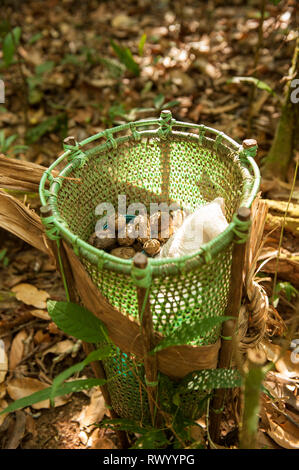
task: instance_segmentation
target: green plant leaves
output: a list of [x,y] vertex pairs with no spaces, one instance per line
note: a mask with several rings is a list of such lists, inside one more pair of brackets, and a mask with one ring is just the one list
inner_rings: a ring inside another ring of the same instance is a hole
[[55,378],[51,387],[51,393],[50,397],[51,403],[54,407],[54,400],[57,391],[61,385],[64,381],[75,373],[83,370],[86,366],[92,362],[106,358],[112,355],[113,349],[111,345],[106,345],[101,348],[94,351],[89,354],[82,362],[75,364],[62,372],[57,376]]
[[276,95],[275,91],[265,82],[258,79],[254,77],[241,77],[237,76],[239,77],[234,77],[226,82],[229,83],[234,83],[238,84],[242,82],[255,84],[254,85],[259,89],[267,91],[269,94]]
[[98,427],[113,428],[129,432],[132,432],[140,434],[140,437],[137,439],[132,448],[138,448],[151,449],[160,448],[166,446],[169,442],[165,434],[162,429],[156,429],[149,426],[143,427],[139,426],[134,420],[120,419],[105,420],[100,423]]
[[224,316],[218,317],[208,318],[198,320],[191,323],[185,323],[174,330],[172,334],[161,341],[154,349],[151,353],[157,352],[168,347],[182,345],[195,340],[200,337],[204,336],[208,333],[214,328],[219,325],[224,321],[232,319],[233,317]]
[[[52,386],[37,392],[28,396],[15,401],[3,410],[0,413],[0,415],[6,413],[12,412],[25,407],[30,406],[34,404],[45,400],[50,399],[52,391]],[[80,379],[82,380],[77,380],[66,383],[56,389],[55,397],[64,395],[86,389],[89,389],[95,386],[100,386],[106,383],[106,379]]]
[[138,49],[140,57],[141,56],[143,55],[144,46],[147,38],[147,35],[144,33],[141,38],[138,44]]
[[67,117],[66,113],[61,113],[51,117],[34,127],[28,130],[26,134],[26,143],[30,145],[38,141],[43,135],[56,129],[60,129],[66,126],[67,121]]
[[111,40],[111,45],[114,51],[118,57],[121,63],[123,63],[129,71],[133,73],[136,77],[140,75],[140,70],[139,66],[135,61],[129,48],[127,47],[123,47],[118,45],[115,41]]
[[6,67],[7,67],[12,63],[16,48],[19,43],[21,35],[21,28],[16,26],[13,30],[6,35],[3,41],[2,52],[3,50],[3,60]]
[[55,324],[67,334],[75,337],[89,343],[105,343],[110,342],[106,328],[104,324],[88,310],[77,304],[69,302],[60,302],[49,300],[47,303],[48,312]]

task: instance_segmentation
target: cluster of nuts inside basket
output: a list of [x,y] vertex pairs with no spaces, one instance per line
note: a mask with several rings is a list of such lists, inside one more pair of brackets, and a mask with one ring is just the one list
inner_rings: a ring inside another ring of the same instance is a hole
[[[218,197],[206,204],[198,206],[194,211],[177,209],[169,212],[156,212],[151,215],[142,215],[134,216],[128,221],[129,216],[117,215],[108,221],[107,228],[103,228],[101,232],[97,231],[89,238],[89,243],[100,249],[106,250],[115,256],[127,259],[131,258],[138,252],[145,252],[149,257],[175,258],[192,254],[198,251],[203,244],[207,243],[224,231],[228,225],[225,215],[225,202],[222,197]],[[113,226],[113,233],[108,229]]]
[[[103,230],[94,232],[88,240],[89,243],[99,249],[102,249],[117,257],[128,259],[132,258],[138,252],[143,252],[152,257],[159,255],[162,247],[182,224],[185,217],[185,212],[179,209],[171,212],[165,216],[160,210],[151,215],[141,215],[133,216],[128,222],[128,217],[118,214],[114,215],[112,220],[108,218],[107,227]],[[114,227],[113,232],[109,230],[109,226]]]

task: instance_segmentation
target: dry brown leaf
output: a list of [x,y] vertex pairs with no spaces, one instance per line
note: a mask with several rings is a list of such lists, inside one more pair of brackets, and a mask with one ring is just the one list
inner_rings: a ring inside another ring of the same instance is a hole
[[299,430],[297,426],[282,416],[283,419],[281,423],[277,423],[271,416],[268,412],[267,415],[270,428],[267,432],[272,439],[278,444],[284,448],[289,449],[299,449]]
[[0,339],[0,382],[1,384],[4,380],[8,369],[8,361],[7,354],[6,354],[4,341]]
[[92,434],[89,438],[87,443],[87,447],[89,448],[96,449],[115,449],[117,448],[115,444],[112,440],[107,437],[103,436],[101,436],[102,432],[102,430],[98,428],[94,430]]
[[[19,378],[12,379],[9,383],[7,387],[7,391],[9,395],[13,400],[17,400],[21,398],[25,397],[49,387],[49,385],[39,381],[39,380],[32,378],[25,377]],[[32,408],[37,409],[46,408],[50,408],[50,400],[45,400],[32,405]],[[66,403],[68,401],[63,397],[55,397],[55,407],[60,406]]]
[[[0,412],[5,409],[8,405],[7,401],[5,399],[1,399],[0,402]],[[1,426],[5,419],[7,415],[7,413],[2,414],[4,415],[0,415],[0,426]]]
[[106,411],[106,407],[104,399],[100,389],[97,388],[93,390],[91,397],[90,404],[84,407],[81,412],[79,416],[75,419],[80,425],[80,429],[87,428],[92,425],[98,423],[102,420],[104,416]]
[[45,310],[37,309],[35,309],[30,311],[30,313],[34,316],[38,318],[40,318],[44,320],[51,320],[51,319],[47,311]]
[[70,351],[71,351],[74,346],[74,342],[70,341],[72,340],[66,339],[68,340],[61,341],[57,343],[48,349],[46,349],[43,353],[43,355],[45,355],[49,353],[57,354],[58,355],[66,353]]
[[282,348],[278,345],[273,344],[269,341],[263,340],[261,344],[267,357],[268,361],[273,361],[278,372],[279,372],[285,376],[292,378],[293,377],[299,377],[299,363],[292,362],[291,357],[292,352],[288,350],[283,353],[282,357],[280,357],[282,352]]
[[6,394],[7,389],[7,385],[5,383],[1,383],[3,384],[0,384],[0,399],[4,398],[4,397]]
[[31,305],[39,309],[46,309],[46,300],[51,296],[45,291],[37,289],[36,287],[30,284],[22,283],[15,286],[10,290],[16,294],[16,298],[21,301],[27,305]]
[[48,254],[54,256],[45,240],[44,228],[38,215],[32,210],[27,207],[21,202],[4,191],[5,190],[0,189],[0,226],[6,230],[12,233],[16,236],[22,239],[27,243]]
[[23,357],[24,349],[24,342],[28,336],[25,330],[21,330],[15,337],[12,342],[11,349],[9,355],[9,366],[10,370],[14,370]]
[[26,417],[25,413],[19,410],[15,412],[16,418],[15,423],[13,428],[9,434],[9,437],[7,442],[5,446],[6,449],[16,449],[19,445],[23,438],[25,434],[26,426]]
[[117,448],[112,440],[106,437],[103,437],[93,441],[91,448],[94,449],[117,449]]

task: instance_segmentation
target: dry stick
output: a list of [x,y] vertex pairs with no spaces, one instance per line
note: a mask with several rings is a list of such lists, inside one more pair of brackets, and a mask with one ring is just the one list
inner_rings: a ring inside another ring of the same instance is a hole
[[[219,355],[218,368],[230,368],[233,351],[233,344],[231,339],[234,335],[236,330],[236,323],[240,309],[242,294],[242,274],[245,262],[246,243],[235,243],[233,247],[230,286],[227,309],[226,307],[225,315],[235,317],[235,319],[226,321],[223,325],[222,332],[222,342]],[[212,440],[217,443],[220,438],[220,426],[225,395],[225,389],[217,389],[214,395],[211,412],[211,416],[210,435]],[[250,218],[250,209],[243,207],[239,208],[237,215],[240,221],[248,221]]]
[[[78,294],[74,287],[75,284],[72,271],[64,248],[63,244],[60,244],[60,258],[64,273],[60,275],[65,278],[68,290],[70,301],[77,303],[79,302]],[[102,386],[100,386],[104,399],[109,408],[110,414],[113,419],[120,418],[111,406],[111,398],[106,384]],[[96,378],[106,379],[106,375],[101,361],[91,363],[91,365]],[[126,432],[118,430],[115,430],[116,434],[118,437],[122,448],[128,448],[129,445]],[[53,215],[50,206],[41,206],[41,217],[47,217]],[[53,242],[51,242],[53,251],[58,269],[61,271],[60,266],[57,245]],[[83,342],[83,348],[85,353],[88,354],[95,349],[90,344]]]
[[[157,382],[157,360],[156,355],[149,355],[149,353],[155,346],[153,326],[149,300],[147,296],[147,289],[142,287],[137,287],[137,292],[139,316],[141,328],[141,332],[143,343],[144,364],[148,397],[153,426],[155,425],[157,410],[155,404],[157,396],[157,385],[153,385]],[[136,268],[143,269],[147,268],[148,261],[147,256],[142,253],[137,253],[134,257],[133,261]]]

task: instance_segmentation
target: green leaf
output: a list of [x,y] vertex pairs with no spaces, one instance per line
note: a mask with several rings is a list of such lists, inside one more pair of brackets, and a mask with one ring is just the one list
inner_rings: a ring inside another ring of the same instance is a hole
[[291,283],[286,281],[287,282],[278,282],[276,286],[275,287],[274,293],[277,294],[273,297],[276,298],[281,291],[284,292],[286,297],[289,302],[291,302],[292,298],[297,296],[299,293],[299,292]]
[[138,44],[138,49],[140,57],[141,56],[143,55],[144,46],[147,38],[147,35],[144,33],[141,38]]
[[117,418],[115,419],[110,419],[102,420],[98,425],[98,427],[105,428],[121,430],[129,432],[132,432],[142,434],[146,433],[150,428],[146,427],[142,427],[138,425],[136,421],[127,419]]
[[31,45],[35,43],[40,39],[42,38],[43,34],[40,32],[37,33],[32,36],[31,37],[28,41],[28,44]]
[[35,69],[35,73],[38,75],[42,75],[47,72],[49,72],[54,68],[55,64],[55,62],[53,61],[47,61],[41,64],[36,66]]
[[267,91],[269,94],[276,95],[275,91],[265,82],[258,79],[254,77],[233,77],[233,78],[227,81],[227,83],[234,83],[238,84],[242,82],[255,84],[254,85],[259,89]]
[[139,66],[135,61],[129,48],[120,46],[112,40],[111,45],[116,54],[121,62],[126,66],[126,68],[136,76],[140,76],[140,70]]
[[13,151],[14,154],[17,154],[25,152],[30,148],[26,145],[17,145],[15,146],[14,146],[12,151]]
[[152,429],[141,435],[136,441],[132,447],[134,449],[141,449],[139,448],[148,449],[157,449],[162,448],[168,445],[170,443],[169,442],[163,430],[159,429]]
[[[47,389],[39,391],[15,401],[3,410],[0,413],[0,415],[6,413],[12,412],[25,407],[30,406],[34,404],[45,400],[50,399],[52,387],[45,388]],[[105,384],[106,380],[102,379],[82,379],[80,380],[72,381],[65,384],[60,387],[56,390],[55,397],[64,395],[86,389],[89,389],[95,386],[100,386]]]
[[26,143],[30,145],[36,142],[45,134],[49,132],[51,132],[60,127],[63,125],[66,119],[66,115],[65,113],[61,113],[59,114],[51,117],[34,127],[28,130],[26,134]]
[[9,32],[11,28],[10,23],[6,20],[4,20],[0,22],[0,37],[6,36],[5,35]]
[[90,353],[82,362],[75,364],[62,372],[54,378],[52,385],[52,389],[50,399],[52,405],[54,406],[54,397],[55,399],[57,389],[61,386],[62,383],[75,373],[79,372],[85,368],[89,364],[94,361],[101,360],[110,356],[113,352],[111,345],[107,345]]
[[2,49],[3,49],[3,59],[6,66],[8,66],[12,63],[16,48],[20,40],[21,32],[21,28],[19,27],[15,27],[12,32],[10,32],[5,36]]
[[156,109],[160,109],[162,106],[165,100],[165,96],[161,93],[157,95],[154,99],[154,105]]
[[168,347],[180,345],[185,344],[205,335],[211,331],[211,330],[225,321],[234,318],[229,316],[217,316],[219,317],[208,318],[197,320],[190,323],[185,323],[175,329],[172,334],[162,340],[154,349],[151,354],[159,351]]
[[6,148],[8,149],[17,138],[19,136],[16,134],[14,134],[12,135],[8,137],[7,136],[6,143]]
[[7,249],[5,248],[1,250],[0,251],[0,260],[1,262],[4,258],[7,252]]
[[93,343],[110,342],[106,328],[104,324],[88,310],[77,304],[69,302],[61,302],[50,300],[47,303],[48,312],[55,324],[67,334],[87,342]]
[[169,102],[168,102],[164,104],[163,103],[162,109],[168,109],[175,106],[179,105],[181,103],[177,100],[173,100]]

